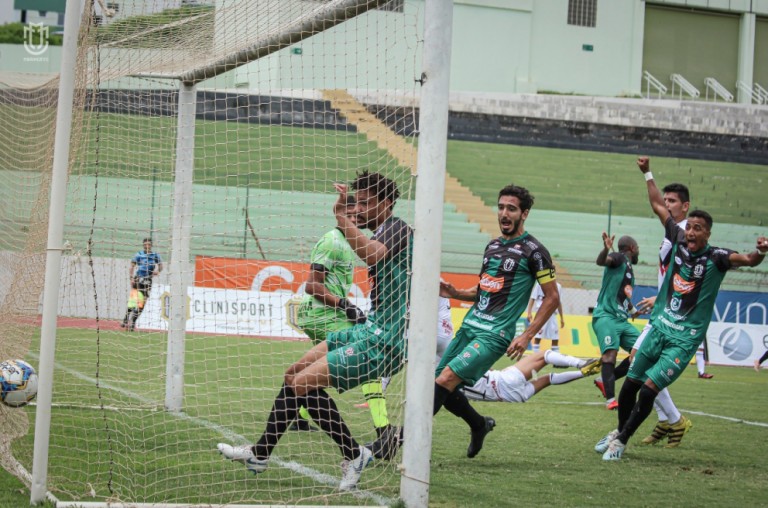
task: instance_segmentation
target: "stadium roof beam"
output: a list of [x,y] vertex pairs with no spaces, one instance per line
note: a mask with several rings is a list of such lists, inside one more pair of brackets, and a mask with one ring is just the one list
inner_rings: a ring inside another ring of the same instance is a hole
[[170,74],[162,73],[137,73],[135,77],[145,77],[157,79],[177,79],[188,85],[194,85],[202,81],[215,77],[228,71],[266,56],[305,39],[317,33],[331,28],[368,11],[382,6],[391,0],[346,0],[324,6],[313,11],[308,15],[300,17],[278,33],[265,35],[248,47],[219,59],[186,72]]

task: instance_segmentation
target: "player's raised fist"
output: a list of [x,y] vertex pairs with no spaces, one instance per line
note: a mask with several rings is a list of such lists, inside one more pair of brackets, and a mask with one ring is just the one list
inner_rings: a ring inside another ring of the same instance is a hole
[[637,159],[637,164],[639,168],[643,173],[647,173],[650,169],[650,162],[648,157],[646,156],[642,156]]

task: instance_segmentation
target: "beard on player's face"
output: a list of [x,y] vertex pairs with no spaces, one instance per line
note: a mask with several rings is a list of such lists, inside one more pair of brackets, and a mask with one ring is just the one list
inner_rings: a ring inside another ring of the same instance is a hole
[[517,232],[520,225],[522,221],[522,218],[515,220],[511,218],[502,216],[498,220],[501,233],[505,236],[513,236]]

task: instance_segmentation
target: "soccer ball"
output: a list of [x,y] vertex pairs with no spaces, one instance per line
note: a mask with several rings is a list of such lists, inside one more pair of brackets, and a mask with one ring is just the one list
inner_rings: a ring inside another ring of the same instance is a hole
[[0,396],[3,404],[14,408],[21,407],[25,405],[35,398],[37,393],[38,381],[38,376],[35,370],[31,365],[24,361],[18,360],[8,360],[0,363],[0,383],[2,390]]

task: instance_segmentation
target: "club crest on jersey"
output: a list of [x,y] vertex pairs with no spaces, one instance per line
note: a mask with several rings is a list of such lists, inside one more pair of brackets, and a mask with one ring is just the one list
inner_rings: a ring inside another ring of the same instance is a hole
[[504,286],[504,277],[495,277],[488,274],[484,273],[481,277],[479,284],[481,290],[491,293],[496,293],[502,290]]
[[686,294],[692,291],[695,287],[695,282],[689,281],[684,280],[679,274],[675,273],[673,279],[673,289],[677,292],[681,294]]
[[673,311],[677,312],[680,309],[681,305],[681,301],[679,298],[675,297],[671,299],[670,303],[670,307]]
[[672,369],[668,369],[667,372],[667,376],[671,378],[674,375],[674,371]]
[[604,344],[607,345],[611,345],[612,343],[612,337],[609,335],[604,338]]
[[510,271],[514,268],[515,264],[515,260],[511,258],[508,258],[504,261],[502,269],[506,271]]
[[700,264],[698,264],[695,266],[694,273],[694,277],[700,278],[702,275],[704,271],[704,266]]
[[467,352],[466,352],[462,354],[463,358],[467,359],[471,357],[471,353]]
[[478,308],[479,310],[483,310],[487,309],[488,305],[489,305],[490,299],[488,296],[481,296],[478,302]]

